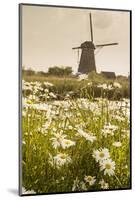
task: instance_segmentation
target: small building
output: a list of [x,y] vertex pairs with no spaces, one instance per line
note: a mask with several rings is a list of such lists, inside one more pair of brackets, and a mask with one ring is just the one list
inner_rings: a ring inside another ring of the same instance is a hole
[[101,74],[106,78],[111,79],[115,79],[116,77],[115,72],[113,72],[101,71]]

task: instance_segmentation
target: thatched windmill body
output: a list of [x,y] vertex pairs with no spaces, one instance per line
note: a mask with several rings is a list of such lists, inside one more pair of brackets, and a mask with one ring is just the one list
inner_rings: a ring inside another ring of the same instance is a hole
[[78,68],[78,72],[85,74],[87,74],[92,71],[95,71],[96,72],[95,54],[95,50],[98,48],[102,48],[106,46],[116,45],[119,43],[113,43],[101,44],[95,45],[93,41],[93,35],[92,18],[91,13],[89,13],[90,25],[90,41],[86,41],[83,43],[78,47],[71,48],[74,49],[72,50],[76,49],[78,50],[78,54],[79,54],[79,50],[83,50],[81,51],[81,55]]

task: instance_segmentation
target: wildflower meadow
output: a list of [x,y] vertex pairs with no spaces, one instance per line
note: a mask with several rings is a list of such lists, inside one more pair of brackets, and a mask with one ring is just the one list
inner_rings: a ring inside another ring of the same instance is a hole
[[83,83],[75,92],[71,90],[67,92],[63,91],[63,97],[61,98],[57,85],[51,81],[35,81],[23,80],[22,83],[22,144],[22,194],[28,194],[75,192],[120,189],[130,188],[130,98],[121,95],[119,99],[115,94],[119,91],[121,91],[123,86],[117,81],[110,83],[93,84],[90,80],[85,80],[74,78],[74,79],[78,84]]

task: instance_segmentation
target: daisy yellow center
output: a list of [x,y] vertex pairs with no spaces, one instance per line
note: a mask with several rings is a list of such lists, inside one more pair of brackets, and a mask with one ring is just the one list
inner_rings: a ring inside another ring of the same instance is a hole
[[62,138],[63,140],[62,136],[57,136],[57,141],[60,142],[61,142]]
[[102,159],[105,155],[103,152],[100,152],[99,155]]
[[92,181],[94,179],[90,176],[87,177],[88,181]]
[[111,169],[111,164],[107,163],[105,166],[106,169]]
[[57,141],[60,142],[61,142],[61,138],[57,138]]
[[65,144],[70,144],[70,141],[66,141]]
[[33,102],[30,100],[28,100],[27,103],[30,104]]
[[60,157],[61,159],[65,159],[66,157],[66,155],[61,155]]

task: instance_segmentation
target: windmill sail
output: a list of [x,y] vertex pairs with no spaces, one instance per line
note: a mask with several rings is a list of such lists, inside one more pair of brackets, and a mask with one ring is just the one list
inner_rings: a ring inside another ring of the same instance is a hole
[[90,23],[90,27],[91,39],[92,43],[93,41],[93,34],[92,21],[92,17],[90,12],[89,14]]
[[107,46],[118,45],[118,43],[108,43],[104,44],[94,45],[97,47],[102,47]]

